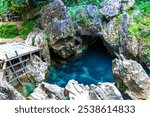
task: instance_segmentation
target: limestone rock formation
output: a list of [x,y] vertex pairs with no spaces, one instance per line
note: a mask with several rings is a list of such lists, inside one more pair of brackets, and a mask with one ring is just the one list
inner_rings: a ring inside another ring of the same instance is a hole
[[34,89],[33,94],[32,92],[28,98],[31,100],[49,100],[50,99],[46,93],[42,88],[40,85],[38,87]]
[[120,0],[109,0],[105,1],[105,2],[100,10],[100,12],[104,15],[106,19],[109,19],[119,14],[121,5],[119,1]]
[[76,23],[75,22],[76,27],[75,25],[76,29],[75,27],[76,32],[80,34],[80,35],[91,36],[95,37],[103,35],[102,34],[102,15],[99,11],[98,7],[93,5],[85,5],[81,6],[81,8],[78,8],[74,17],[76,18],[74,19]]
[[49,65],[50,63],[50,55],[48,41],[46,40],[46,36],[41,30],[37,28],[37,29],[34,30],[36,31],[31,32],[28,36],[25,42],[25,44],[32,46],[34,46],[38,47],[42,49],[41,56],[42,54],[42,57],[47,64]]
[[[72,20],[70,16],[67,12],[67,9],[63,2],[64,1],[58,0],[54,0],[54,1],[45,6],[41,11],[42,22],[42,26],[44,30],[45,33],[49,35],[50,39],[50,43],[51,45],[58,41],[60,39],[66,39],[67,37],[72,37],[74,33],[74,28]],[[69,39],[71,38],[67,38]]]
[[132,40],[129,36],[128,31],[128,26],[131,21],[130,22],[130,18],[129,16],[125,11],[123,14],[121,25],[120,41],[120,53],[128,57],[129,58],[137,57],[139,51],[138,44],[138,40],[136,38],[132,38]]
[[3,80],[2,76],[0,72],[0,100],[25,100],[25,96],[24,98],[14,87],[7,83],[7,82],[4,78]]
[[35,78],[36,82],[43,82],[41,81],[45,80],[46,75],[48,68],[48,67],[47,63],[43,62],[38,56],[34,55],[33,54],[32,61],[28,63],[27,67],[31,75]]
[[48,91],[46,92],[50,92],[53,98],[59,100],[64,100],[64,96],[65,98],[64,93],[64,88],[58,87],[60,86],[50,84],[45,82],[42,82],[43,87]]
[[97,85],[93,85],[95,84],[88,86],[89,85],[84,86],[83,84],[78,84],[78,82],[74,80],[70,80],[66,86],[65,89],[69,92],[68,95],[71,100],[121,100],[123,99],[120,93],[117,88],[116,88],[114,84],[110,83],[100,83]]
[[133,99],[149,99],[150,97],[150,79],[148,75],[147,75],[145,71],[140,64],[135,61],[126,59],[121,55],[120,59],[117,59],[113,60],[113,72],[116,82],[117,86],[120,90],[124,91]]

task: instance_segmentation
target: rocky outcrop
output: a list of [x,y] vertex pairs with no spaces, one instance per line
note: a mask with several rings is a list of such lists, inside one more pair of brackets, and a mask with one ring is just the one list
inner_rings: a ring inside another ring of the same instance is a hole
[[34,31],[29,34],[25,42],[25,44],[32,46],[34,46],[38,47],[42,49],[41,54],[42,57],[45,62],[49,65],[50,63],[50,54],[49,49],[48,40],[46,40],[46,35],[39,29],[35,29]]
[[102,15],[99,11],[98,7],[97,7],[93,5],[85,5],[75,8],[77,9],[74,17],[76,18],[72,20],[75,20],[75,28],[76,32],[80,35],[89,36],[97,37],[102,35]]
[[32,61],[28,63],[27,68],[30,73],[34,78],[36,81],[37,82],[43,82],[41,81],[45,80],[46,75],[47,73],[48,67],[47,63],[43,62],[38,56],[34,55],[33,54]]
[[110,83],[100,83],[96,85],[93,84],[89,86],[88,85],[84,86],[83,84],[78,84],[78,82],[74,80],[70,80],[66,86],[65,89],[69,92],[68,95],[69,99],[72,100],[121,100],[123,99],[120,93],[117,88],[116,88],[114,84]]
[[[55,43],[60,39],[66,39],[67,37],[72,37],[74,33],[74,28],[72,20],[70,16],[67,12],[67,9],[63,2],[64,1],[59,0],[55,0],[49,4],[42,9],[41,12],[42,22],[42,26],[44,30],[45,33],[49,35],[50,39],[50,43],[51,45]],[[71,38],[67,38],[69,39]]]
[[138,40],[136,38],[132,38],[132,40],[129,36],[128,31],[128,26],[131,21],[130,22],[130,18],[129,16],[125,11],[123,14],[121,25],[120,41],[120,47],[119,49],[121,54],[122,54],[129,58],[136,58],[138,54],[139,50],[138,45]]
[[114,77],[116,81],[117,87],[121,90],[126,92],[131,98],[132,99],[149,99],[150,97],[150,79],[148,75],[147,75],[145,71],[140,64],[135,61],[125,59],[121,54],[120,59],[117,59],[113,60],[113,71]]
[[100,8],[100,12],[104,15],[106,19],[109,19],[113,17],[118,15],[120,11],[121,5],[119,1],[120,0],[106,0],[101,9]]
[[46,91],[47,89],[47,92],[51,93],[51,99],[53,96],[53,99],[60,100],[64,100],[64,96],[65,98],[64,93],[64,88],[58,87],[60,86],[50,84],[45,82],[42,82],[42,84],[45,89]]
[[121,1],[123,10],[126,10],[132,7],[133,7],[134,3],[135,5],[135,0],[123,0]]
[[44,90],[44,88],[43,90],[40,84],[38,87],[34,89],[33,94],[32,92],[28,98],[31,100],[49,100],[50,99]]
[[0,100],[25,100],[25,96],[24,98],[14,87],[7,83],[7,82],[4,78],[3,80],[2,76],[0,72]]

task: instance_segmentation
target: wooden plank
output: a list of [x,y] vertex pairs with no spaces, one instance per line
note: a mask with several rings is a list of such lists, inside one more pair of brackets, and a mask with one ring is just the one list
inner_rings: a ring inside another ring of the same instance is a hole
[[[26,77],[27,77],[29,81],[31,81],[27,74],[26,73]],[[20,63],[22,61],[22,57],[20,57],[19,59]],[[22,71],[25,73],[28,71],[25,69]],[[25,67],[23,63],[21,63],[22,67]],[[16,50],[15,52],[18,57],[18,54]]]
[[[22,81],[21,83],[20,79],[17,79],[19,83],[23,86]],[[12,72],[15,72],[15,70],[13,66],[12,68]],[[11,61],[8,61],[11,66],[12,66],[12,65]],[[6,58],[9,59],[7,55],[6,53]],[[15,74],[16,77],[19,77],[17,76],[19,75]]]
[[27,72],[23,74],[16,77],[8,82],[9,83],[10,83],[22,77],[22,76],[26,76],[25,75],[30,73],[31,72]]
[[12,65],[13,66],[9,66],[4,69],[1,70],[1,72],[5,71],[11,68],[12,67],[14,67],[22,63],[24,63],[28,61],[30,59],[26,59],[24,60]]
[[9,77],[18,73],[24,70],[25,69],[27,69],[26,65],[25,67],[13,72],[10,74],[9,74],[3,78],[9,78]]

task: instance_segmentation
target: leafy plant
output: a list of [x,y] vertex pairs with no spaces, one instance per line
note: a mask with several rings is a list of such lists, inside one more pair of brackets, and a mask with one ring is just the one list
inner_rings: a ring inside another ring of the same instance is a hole
[[24,39],[26,39],[29,33],[32,32],[35,26],[36,22],[35,20],[27,20],[23,22],[22,25],[22,30],[20,32],[20,37]]
[[2,24],[4,25],[0,25],[0,37],[3,38],[13,38],[17,36],[18,34],[18,29],[16,25],[10,24]]
[[34,85],[33,85],[30,83],[25,83],[23,87],[23,90],[24,96],[28,97],[34,90],[35,89]]

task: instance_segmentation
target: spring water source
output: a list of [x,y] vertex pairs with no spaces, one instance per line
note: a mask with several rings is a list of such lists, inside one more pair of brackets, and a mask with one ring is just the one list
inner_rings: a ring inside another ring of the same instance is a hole
[[102,42],[96,41],[96,43],[87,49],[82,56],[70,62],[61,65],[56,67],[56,66],[51,67],[49,70],[48,82],[51,84],[55,84],[62,87],[65,87],[69,80],[74,79],[80,83],[82,83],[85,85],[92,84],[96,84],[99,82],[114,82],[114,79],[112,75],[112,63],[113,57],[108,54],[106,49],[103,45]]

